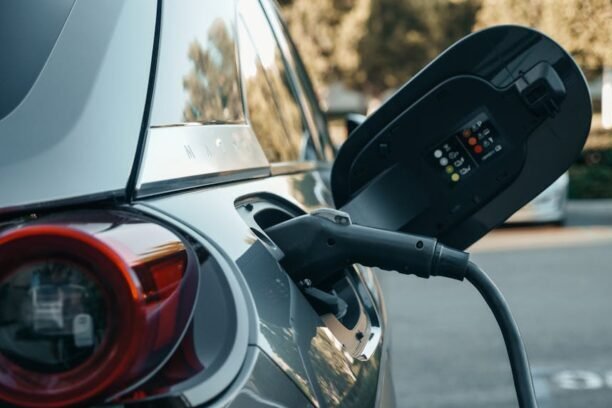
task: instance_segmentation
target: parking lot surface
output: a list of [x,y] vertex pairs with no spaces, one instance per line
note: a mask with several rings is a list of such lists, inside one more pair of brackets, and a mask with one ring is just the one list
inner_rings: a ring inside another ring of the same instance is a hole
[[[566,227],[535,226],[503,229],[495,231],[471,249],[473,260],[486,270],[502,290],[511,306],[522,332],[531,361],[540,408],[589,407],[612,407],[612,201],[571,203]],[[392,329],[393,354],[392,362],[399,407],[468,407],[507,408],[516,406],[511,374],[500,332],[492,315],[477,293],[469,284],[436,278],[426,280],[385,272],[380,272]]]

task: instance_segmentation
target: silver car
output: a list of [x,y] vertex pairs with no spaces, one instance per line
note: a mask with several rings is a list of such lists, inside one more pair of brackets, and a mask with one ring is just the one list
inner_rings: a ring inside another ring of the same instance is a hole
[[322,290],[343,310],[306,296],[279,264],[279,249],[266,237],[265,228],[320,207],[333,207],[328,181],[333,152],[319,105],[275,4],[269,1],[104,1],[60,0],[45,2],[14,0],[0,4],[3,61],[0,65],[0,362],[0,401],[4,404],[35,407],[108,405],[269,407],[394,406],[381,294],[373,271],[358,266],[338,271]]

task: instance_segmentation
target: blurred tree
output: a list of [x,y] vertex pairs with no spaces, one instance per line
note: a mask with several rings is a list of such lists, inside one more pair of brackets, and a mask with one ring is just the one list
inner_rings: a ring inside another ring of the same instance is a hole
[[476,16],[481,5],[481,0],[437,0],[433,1],[421,0],[429,9],[428,30],[437,47],[437,53],[441,52],[457,41],[470,33],[476,21]]
[[371,96],[377,96],[389,89],[397,88],[440,52],[455,41],[471,31],[480,0],[286,0],[281,2],[292,35],[316,84],[320,87],[338,79],[352,88],[360,90]]
[[361,62],[358,75],[348,79],[350,84],[357,87],[363,87],[368,94],[377,95],[388,89],[396,88],[417,71],[429,60],[434,48],[432,40],[428,37],[427,16],[423,15],[420,5],[415,1],[379,0],[373,0],[371,11],[367,24],[367,33],[359,43],[359,53],[361,57]]
[[438,54],[454,42],[469,33],[475,21],[475,16],[479,6],[479,0],[373,0],[371,12],[368,22],[368,31],[359,44],[359,53],[361,57],[361,74],[354,78],[357,85],[363,85],[369,94],[375,95],[400,86]]
[[604,66],[612,66],[612,0],[482,0],[482,7],[477,16],[477,23],[475,28],[482,28],[493,24],[512,23],[526,25],[537,28],[561,43],[576,59],[588,76],[599,74]]
[[370,0],[285,0],[281,2],[284,17],[288,24],[291,34],[313,80],[317,89],[324,88],[326,84],[354,75],[359,65],[359,56],[357,52],[357,43],[365,35],[365,24],[369,14]]

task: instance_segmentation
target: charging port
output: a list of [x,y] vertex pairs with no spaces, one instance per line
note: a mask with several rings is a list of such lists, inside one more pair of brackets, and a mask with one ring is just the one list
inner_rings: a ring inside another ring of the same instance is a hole
[[[378,342],[381,334],[380,321],[368,288],[362,278],[362,272],[359,267],[351,266],[326,273],[326,278],[313,284],[311,280],[291,277],[313,309],[320,317],[322,322],[352,357],[360,359],[368,359],[372,348],[367,346],[372,342]],[[236,208],[253,233],[269,250],[278,260],[282,259],[283,253],[265,231],[293,218],[306,214],[305,212],[281,198],[267,194],[245,197],[235,203]]]

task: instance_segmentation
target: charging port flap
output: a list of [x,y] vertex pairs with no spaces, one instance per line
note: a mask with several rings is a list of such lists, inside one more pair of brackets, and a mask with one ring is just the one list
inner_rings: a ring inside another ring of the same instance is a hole
[[516,26],[498,26],[475,33],[456,43],[409,81],[356,129],[342,147],[332,169],[332,190],[337,208],[349,214],[355,224],[432,236],[453,247],[464,249],[505,220],[563,174],[582,150],[589,130],[592,113],[589,91],[582,72],[570,56],[553,40],[532,29]]

